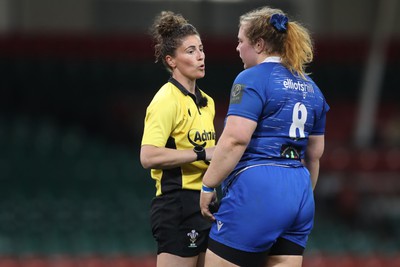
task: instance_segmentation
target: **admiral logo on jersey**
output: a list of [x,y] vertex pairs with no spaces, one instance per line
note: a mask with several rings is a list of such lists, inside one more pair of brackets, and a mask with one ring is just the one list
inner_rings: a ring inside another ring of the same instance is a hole
[[201,132],[200,130],[196,129],[191,129],[188,133],[187,137],[189,142],[194,146],[199,145],[205,147],[207,143],[207,141],[216,139],[216,133],[213,131],[208,131],[204,130]]

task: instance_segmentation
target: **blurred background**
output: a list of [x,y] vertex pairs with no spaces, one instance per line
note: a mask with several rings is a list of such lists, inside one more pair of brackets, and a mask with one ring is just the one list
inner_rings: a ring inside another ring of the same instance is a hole
[[61,266],[117,266],[122,267],[155,266],[155,246],[149,226],[149,204],[156,191],[148,171],[141,168],[139,153],[145,110],[153,95],[169,77],[162,65],[154,63],[153,48],[148,32],[154,16],[164,9],[183,14],[200,31],[206,54],[206,77],[198,81],[199,86],[215,99],[217,112],[215,122],[219,136],[228,104],[230,88],[234,78],[243,68],[236,50],[239,15],[264,5],[283,9],[291,18],[301,21],[311,32],[315,42],[315,59],[308,70],[324,93],[331,108],[327,118],[326,151],[322,160],[319,182],[315,191],[316,207],[315,227],[310,238],[303,266],[400,266],[400,27],[400,3],[396,0],[279,0],[272,1],[242,0],[36,0],[0,0],[0,267],[34,266],[38,267]]

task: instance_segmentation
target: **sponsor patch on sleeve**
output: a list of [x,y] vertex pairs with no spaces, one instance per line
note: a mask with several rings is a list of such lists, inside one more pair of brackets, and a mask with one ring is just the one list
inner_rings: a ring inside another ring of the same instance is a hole
[[230,100],[230,104],[239,104],[241,101],[243,94],[243,92],[245,85],[241,84],[235,84],[232,86]]

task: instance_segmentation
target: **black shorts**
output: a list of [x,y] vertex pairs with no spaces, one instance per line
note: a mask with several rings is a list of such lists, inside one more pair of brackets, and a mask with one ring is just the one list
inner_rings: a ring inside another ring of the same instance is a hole
[[269,256],[289,255],[294,256],[302,256],[305,248],[293,242],[283,238],[279,238],[273,246],[268,250],[264,252],[248,252],[236,249],[229,247],[210,238],[209,241],[209,249],[216,254],[221,257],[230,262],[243,267],[252,267],[265,266],[268,255]]
[[201,252],[205,252],[207,248],[208,238],[211,222],[205,219],[201,214],[199,205],[200,191],[190,190],[177,190],[154,198],[151,205],[151,226],[153,235],[158,244],[158,248],[157,255],[164,252],[183,257],[190,257],[198,255]]

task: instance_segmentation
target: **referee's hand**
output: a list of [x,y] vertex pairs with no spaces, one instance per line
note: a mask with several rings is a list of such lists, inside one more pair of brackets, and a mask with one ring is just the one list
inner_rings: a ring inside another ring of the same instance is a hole
[[200,198],[200,207],[202,215],[206,218],[212,221],[215,221],[215,217],[213,215],[210,211],[209,206],[213,201],[216,201],[217,197],[217,195],[215,191],[213,192],[207,192],[201,191]]

